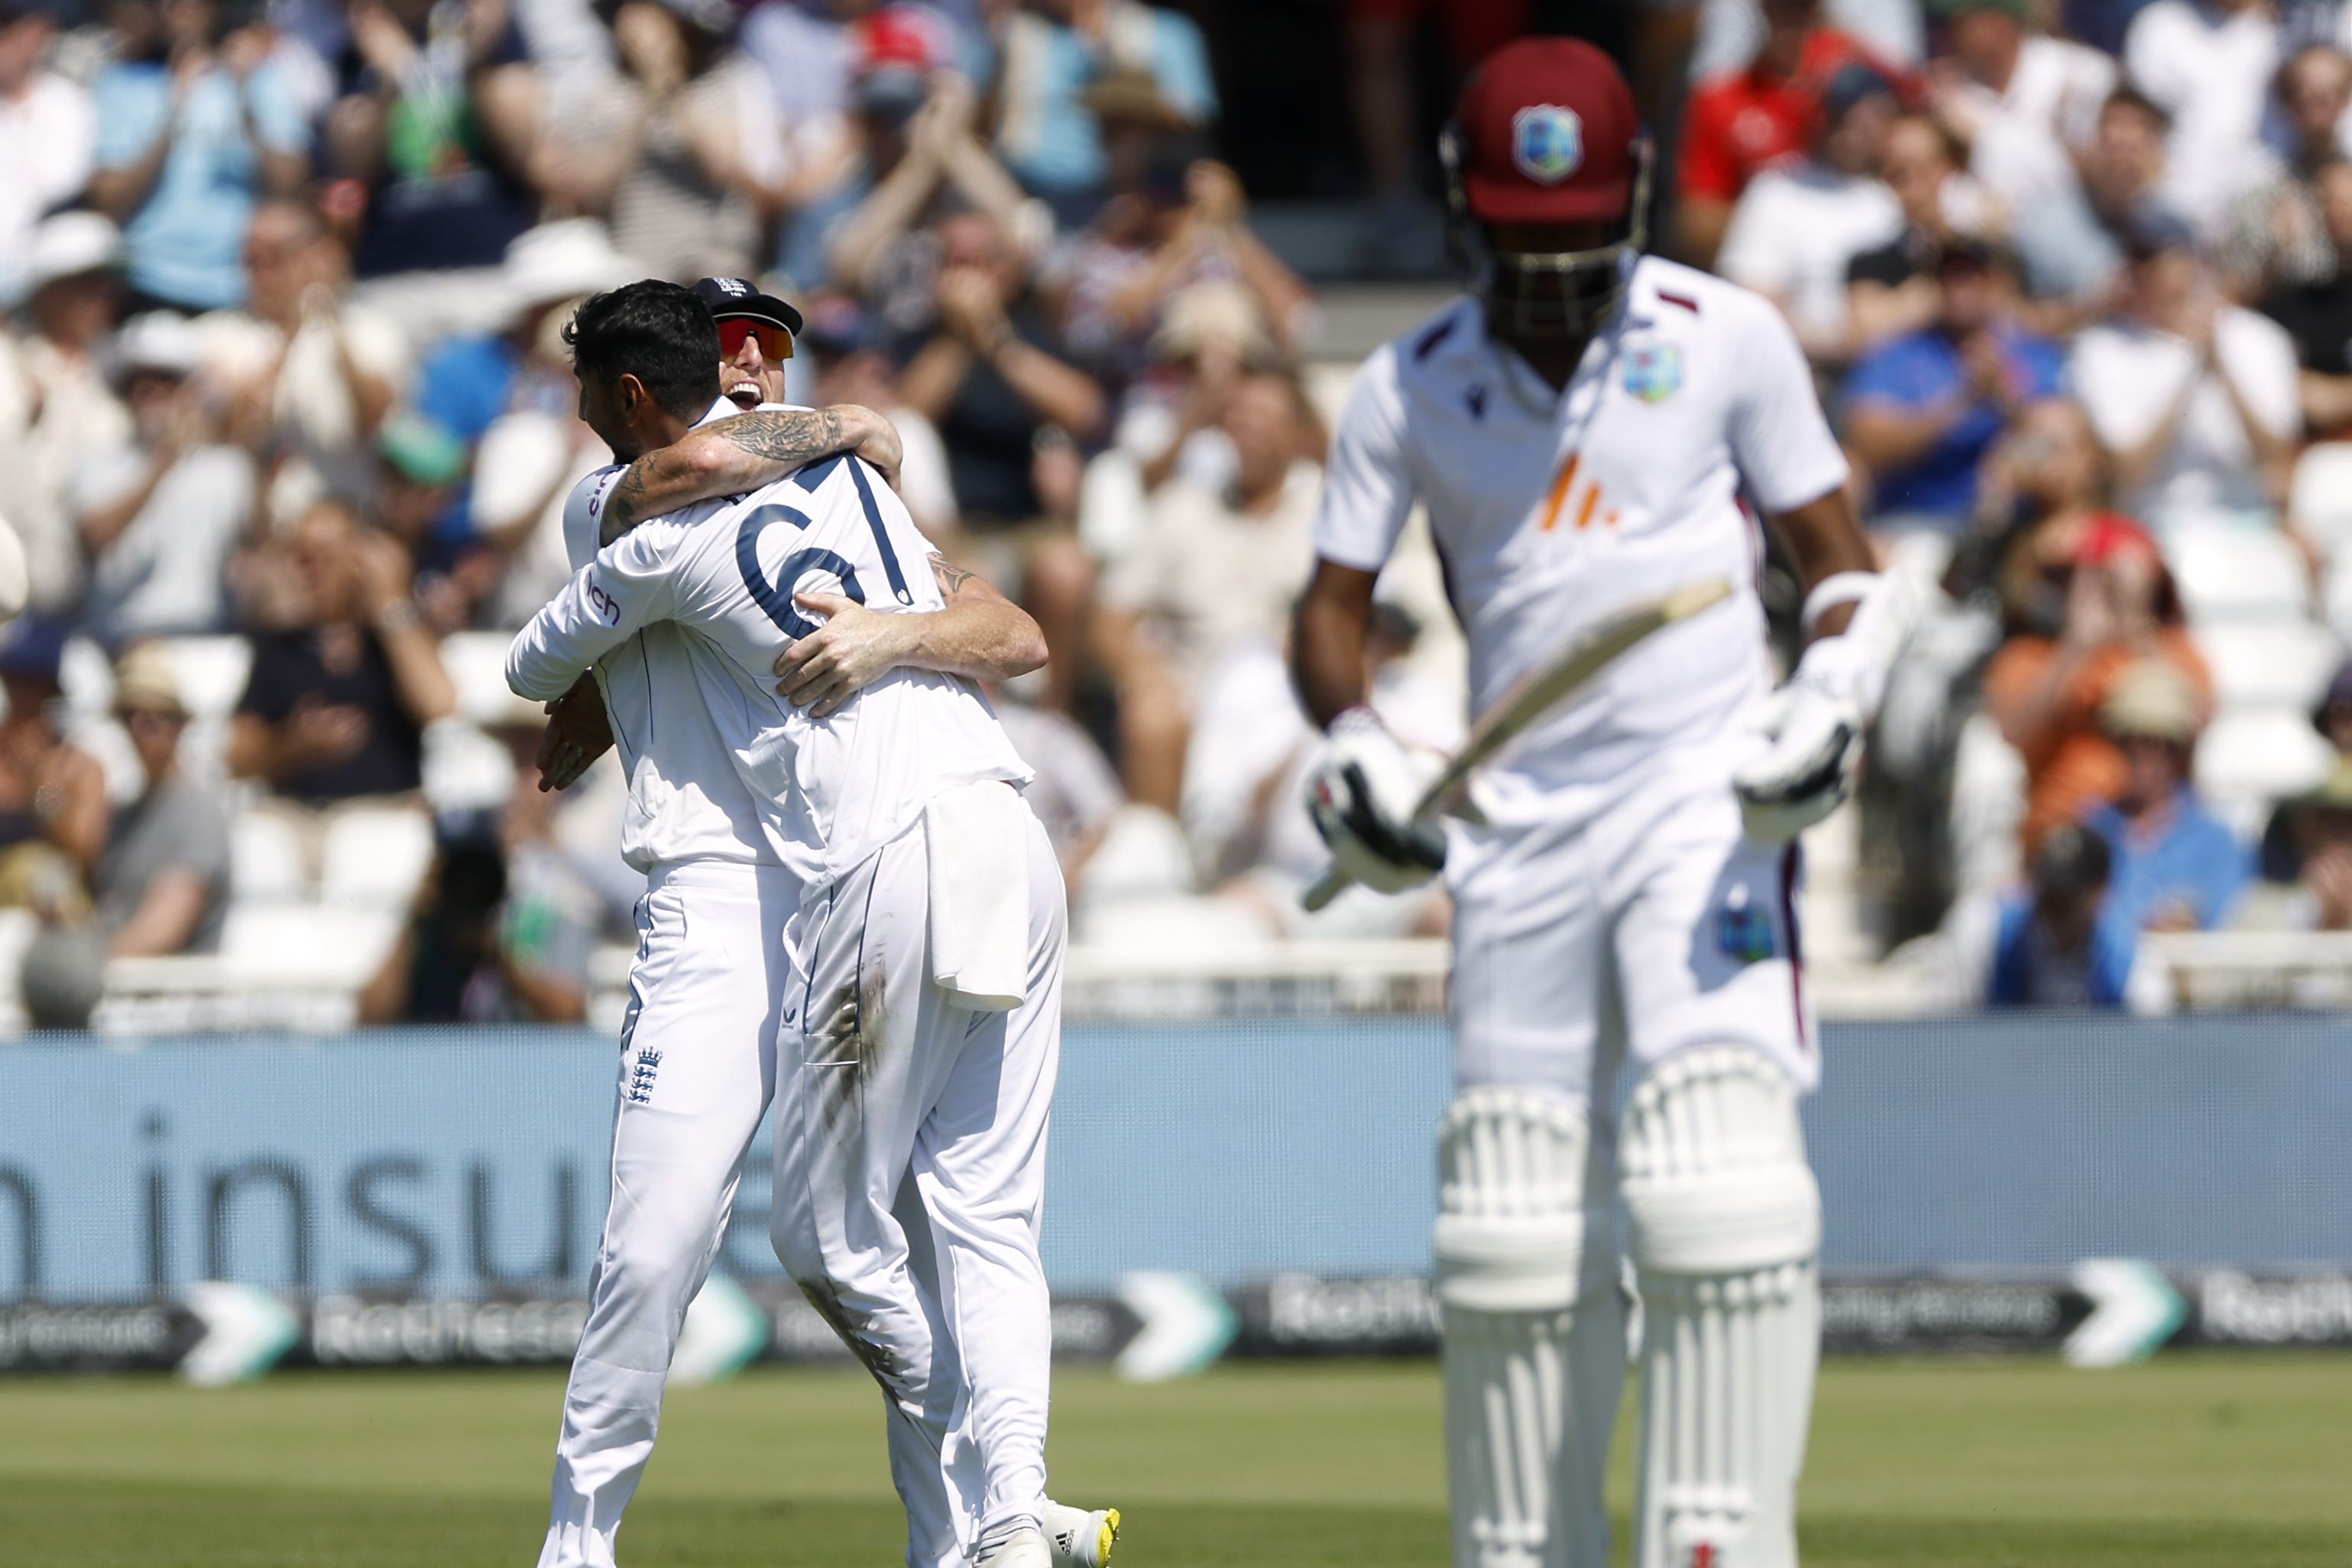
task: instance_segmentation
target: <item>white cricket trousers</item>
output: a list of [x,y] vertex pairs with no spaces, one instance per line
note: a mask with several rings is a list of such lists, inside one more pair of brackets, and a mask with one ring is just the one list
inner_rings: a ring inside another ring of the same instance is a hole
[[[803,990],[787,1003],[782,1037],[773,1215],[776,1249],[789,1273],[869,1367],[885,1390],[894,1478],[908,1508],[910,1568],[966,1562],[981,1542],[1042,1516],[1050,1373],[1050,1303],[1038,1248],[1049,1110],[1058,1063],[1066,895],[1045,830],[1028,815],[1030,901],[1027,1000],[1011,1012],[971,1012],[930,981],[926,830],[919,823],[806,903],[789,929]],[[948,1518],[930,1508],[944,1485]]]
[[799,900],[799,881],[781,868],[699,860],[656,868],[636,911],[641,943],[631,970],[612,1149],[610,1205],[590,1281],[590,1310],[567,1384],[541,1568],[608,1568],[614,1562],[614,1537],[655,1444],[665,1380],[686,1313],[714,1260],[747,1150],[774,1088],[774,1039],[789,972],[781,935]]

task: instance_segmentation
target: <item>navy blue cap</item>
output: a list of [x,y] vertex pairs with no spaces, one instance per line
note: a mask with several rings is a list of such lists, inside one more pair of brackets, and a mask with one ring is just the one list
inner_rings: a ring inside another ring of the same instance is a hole
[[738,278],[703,278],[691,286],[692,292],[708,306],[714,320],[748,319],[780,327],[797,337],[803,330],[803,315],[790,304],[762,291],[754,280]]

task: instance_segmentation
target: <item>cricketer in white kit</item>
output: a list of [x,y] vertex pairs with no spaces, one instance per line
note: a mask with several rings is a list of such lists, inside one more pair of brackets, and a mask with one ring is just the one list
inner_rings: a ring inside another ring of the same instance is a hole
[[[710,650],[673,626],[659,624],[607,650],[583,682],[558,702],[542,758],[550,788],[567,785],[617,737],[632,784],[623,852],[649,877],[625,1036],[615,1121],[612,1200],[592,1288],[591,1312],[567,1392],[543,1565],[611,1563],[619,1522],[653,1447],[663,1382],[687,1307],[706,1277],[727,1218],[745,1146],[770,1100],[782,994],[790,987],[782,933],[800,901],[800,880],[778,858],[706,704],[696,666]],[[711,433],[740,404],[713,405],[701,425],[702,459],[656,474],[647,461],[603,470],[580,484],[565,510],[566,540],[576,567],[593,561],[616,489],[643,505],[669,506],[852,446],[888,465],[896,446],[887,423],[863,410],[769,410],[724,442]],[[897,620],[892,638],[864,635],[850,616],[803,647],[790,687],[796,700],[827,707],[892,667],[931,664],[1008,677],[1035,667],[1044,653],[1033,622],[974,578],[950,577],[945,606]],[[764,325],[718,364],[722,383],[745,404],[777,395],[797,312],[739,282],[730,297],[709,279],[696,291],[760,313]],[[1116,1517],[1055,1509],[1060,1559],[1084,1565],[1105,1560]],[[911,1500],[928,1535],[953,1543],[953,1511],[942,1480]],[[936,1443],[893,1428],[893,1464],[936,1468]],[[944,1547],[920,1561],[961,1561]]]
[[[1045,1125],[1057,1059],[1064,894],[1049,845],[1017,790],[1030,776],[973,685],[951,673],[896,669],[825,711],[797,707],[774,689],[779,653],[821,630],[811,610],[845,602],[892,614],[940,608],[929,545],[871,468],[842,458],[737,500],[646,521],[601,552],[515,640],[507,676],[519,693],[551,697],[583,667],[659,626],[697,646],[696,677],[771,847],[800,890],[782,946],[792,958],[778,1052],[775,1241],[789,1271],[873,1371],[888,1398],[894,1475],[909,1507],[909,1563],[966,1562],[1047,1564],[1044,1458],[1051,1319],[1037,1243]],[[585,418],[621,448],[681,434],[684,422],[634,393],[634,366],[658,357],[631,329],[685,293],[650,281],[583,304],[572,331]]]
[[[1317,529],[1318,567],[1298,612],[1293,651],[1303,697],[1331,735],[1309,783],[1310,807],[1341,868],[1388,889],[1444,874],[1453,897],[1457,1095],[1441,1127],[1434,1274],[1442,1315],[1455,1563],[1465,1568],[1602,1568],[1608,1558],[1601,1481],[1627,1361],[1616,1204],[1643,1307],[1638,1568],[1791,1568],[1795,1500],[1817,1355],[1819,1205],[1796,1111],[1821,1068],[1799,969],[1793,835],[1842,801],[1903,630],[1901,601],[1876,574],[1843,490],[1848,476],[1791,332],[1767,301],[1712,277],[1639,254],[1648,161],[1629,89],[1604,54],[1570,39],[1526,39],[1490,56],[1467,85],[1442,147],[1461,234],[1479,267],[1474,290],[1370,357],[1341,416]],[[1628,605],[1711,577],[1745,590],[1637,644],[1490,766],[1475,793],[1483,825],[1415,823],[1412,807],[1435,764],[1405,751],[1363,707],[1361,641],[1374,583],[1416,500],[1425,505],[1453,605],[1468,637],[1473,709],[1483,711],[1582,631]],[[1807,587],[1807,646],[1789,683],[1774,693],[1757,580],[1762,546],[1742,491],[1780,527]]]

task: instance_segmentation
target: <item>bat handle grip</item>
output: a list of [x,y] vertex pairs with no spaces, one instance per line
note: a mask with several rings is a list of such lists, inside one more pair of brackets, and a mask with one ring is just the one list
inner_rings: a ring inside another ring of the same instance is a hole
[[1319,911],[1328,906],[1352,883],[1352,879],[1335,864],[1304,892],[1301,898],[1302,908],[1308,912]]

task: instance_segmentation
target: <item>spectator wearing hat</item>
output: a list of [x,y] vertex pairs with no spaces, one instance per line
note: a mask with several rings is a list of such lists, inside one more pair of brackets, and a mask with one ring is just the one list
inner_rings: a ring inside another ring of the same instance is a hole
[[83,624],[103,644],[115,648],[144,637],[218,631],[227,621],[226,574],[231,558],[254,528],[257,510],[253,458],[222,438],[220,399],[199,373],[200,347],[191,325],[168,312],[152,312],[127,322],[113,347],[118,374],[134,427],[129,444],[89,461],[76,478],[71,508],[91,567]]
[[1990,970],[1982,1000],[1991,1006],[2116,1006],[2126,1002],[2136,945],[2131,926],[2105,917],[2114,867],[2110,844],[2095,829],[2070,824],[2054,829],[2032,856],[2029,889],[2001,902],[1995,919]]
[[1807,155],[1766,169],[1749,182],[1733,211],[1715,266],[1724,277],[1765,295],[1783,310],[1810,357],[1822,363],[1843,363],[1852,351],[1851,323],[1846,299],[1847,268],[1854,257],[1895,241],[1904,232],[1904,211],[1881,176],[1888,132],[1900,109],[1894,81],[1864,64],[1847,64],[1835,73],[1822,92],[1818,131]]
[[2054,625],[2032,625],[2009,638],[1994,655],[1984,676],[1985,707],[2025,763],[2028,789],[2021,838],[2030,856],[2051,829],[2123,793],[2128,781],[2127,761],[2099,717],[2122,672],[2144,662],[2165,662],[2179,673],[2201,710],[2210,703],[2211,676],[2185,628],[2178,597],[2153,540],[2135,523],[2108,512],[2082,513],[2067,507],[2080,521],[2040,536],[2034,554],[2038,566],[2036,591],[2055,605]]
[[2166,200],[2209,233],[2215,232],[2231,198],[2261,179],[2268,164],[2261,137],[2273,76],[2282,61],[2277,9],[2267,0],[2154,0],[2136,15],[2126,33],[2123,60],[2128,78],[2168,112],[2171,121]]
[[229,868],[228,816],[213,792],[185,774],[178,752],[189,719],[163,646],[152,642],[136,646],[123,656],[115,668],[114,716],[129,734],[145,777],[136,799],[116,811],[90,885],[110,958],[216,952],[224,921]]
[[629,279],[635,270],[594,219],[574,218],[540,225],[508,247],[503,288],[510,303],[503,333],[446,344],[421,379],[415,411],[463,443],[475,446],[469,477],[436,531],[445,542],[481,552],[474,564],[493,566],[499,579],[487,602],[490,625],[519,627],[572,574],[561,528],[564,499],[580,479],[611,460],[609,451],[576,416],[577,384],[561,331],[582,297]]
[[[275,491],[302,504],[321,491],[364,502],[373,496],[374,436],[403,391],[411,365],[409,344],[398,325],[380,312],[349,300],[350,257],[319,209],[306,201],[271,200],[257,208],[242,250],[248,288],[243,306],[202,316],[194,322],[208,378],[228,401],[233,432],[278,470]],[[298,504],[272,507],[281,518],[299,510]]]
[[1929,531],[1950,535],[1964,530],[1975,515],[1979,466],[1996,439],[2029,404],[2058,393],[2065,357],[2059,346],[2021,329],[2009,306],[2015,286],[2009,258],[1983,242],[1957,240],[1944,247],[1934,268],[1939,309],[1934,324],[1883,344],[1857,360],[1844,387],[1843,423],[1849,446],[1869,479],[1873,528],[1881,531]]
[[2299,400],[2305,422],[2315,439],[2341,441],[2352,435],[2352,162],[2338,156],[2320,164],[2313,173],[2313,189],[2328,259],[2325,273],[2310,281],[2279,287],[2261,300],[2261,312],[2284,328],[2292,339],[2300,366]]
[[2011,213],[2023,213],[2052,200],[2076,199],[2075,163],[2095,140],[2098,114],[2119,79],[2116,60],[2096,49],[2036,31],[2037,9],[2031,0],[1935,0],[1929,8],[1944,18],[1943,51],[1929,68],[1927,94],[1937,116],[1969,148],[1969,169]]
[[24,616],[0,634],[0,689],[5,689],[6,712],[0,720],[0,905],[32,908],[45,919],[76,924],[89,914],[88,880],[107,842],[110,814],[103,771],[94,758],[67,742],[55,724],[53,712],[60,696],[59,665],[68,629],[51,617]]
[[149,303],[195,312],[238,305],[247,287],[238,258],[252,213],[265,196],[295,195],[309,176],[310,132],[290,83],[258,29],[227,27],[219,0],[111,0],[105,9],[115,57],[93,85],[98,129],[91,204],[124,227],[130,285]]
[[2117,500],[2125,510],[2159,528],[2234,517],[2274,519],[2300,428],[2294,346],[2284,328],[2224,299],[2185,221],[2160,212],[2147,212],[2131,230],[2122,310],[2080,333],[2069,362],[2068,377],[2115,462]]
[[533,181],[546,99],[520,28],[502,0],[368,0],[352,6],[345,47],[329,65],[335,95],[325,120],[326,205],[341,221],[353,224],[354,296],[395,320],[413,342],[425,343],[452,331],[477,331],[497,321],[502,310],[499,268],[508,246],[539,218],[542,193]]
[[474,625],[478,606],[498,590],[507,560],[497,541],[449,531],[445,524],[467,477],[470,454],[463,443],[436,421],[409,410],[386,420],[375,441],[377,473],[373,519],[400,546],[415,567],[415,598],[431,630],[443,637]]
[[326,831],[336,813],[352,805],[413,806],[422,782],[422,730],[455,710],[455,692],[433,634],[413,597],[413,571],[400,545],[384,532],[364,527],[344,502],[319,501],[289,530],[281,546],[296,593],[290,626],[254,635],[251,673],[234,713],[227,758],[232,774],[261,781],[276,794],[266,805],[292,828],[315,876]]
[[78,197],[89,183],[96,126],[89,94],[81,85],[45,68],[58,29],[49,11],[27,0],[0,0],[0,301],[16,302],[26,290],[26,272],[34,233],[44,215]]
[[27,331],[13,341],[14,354],[0,349],[0,380],[10,367],[16,371],[15,398],[0,384],[0,401],[15,401],[23,426],[0,432],[0,469],[15,478],[7,498],[8,513],[26,546],[34,605],[52,614],[68,614],[79,602],[87,567],[68,508],[76,475],[92,458],[121,448],[131,437],[131,419],[108,374],[103,349],[119,319],[121,236],[113,224],[95,213],[71,212],[47,218],[34,231],[24,280],[27,294],[18,316]]
[[1087,97],[1088,87],[1119,71],[1149,74],[1160,97],[1187,126],[1197,131],[1213,124],[1220,108],[1198,26],[1177,11],[1125,0],[1045,0],[1013,10],[1002,22],[995,95],[999,102],[995,153],[1028,190],[1048,201],[1060,223],[1077,227],[1092,218],[1108,187],[1108,165],[1099,122]]
[[582,298],[629,280],[636,269],[612,244],[604,224],[593,218],[568,218],[538,225],[511,241],[503,256],[497,286],[502,307],[489,331],[460,332],[444,339],[424,356],[415,381],[411,405],[469,446],[480,440],[501,416],[519,406],[561,416],[571,413],[577,388],[567,365],[541,364],[538,377],[522,378],[552,317],[559,322]]
[[1739,197],[1760,172],[1786,162],[1801,161],[1808,151],[1822,89],[1847,64],[1864,64],[1894,81],[1899,73],[1848,35],[1822,22],[1820,0],[1764,0],[1764,38],[1745,67],[1701,80],[1692,89],[1684,110],[1677,166],[1677,252],[1696,265],[1712,265]]
[[2190,782],[2191,760],[2206,700],[2177,665],[2146,658],[2120,670],[2099,709],[2099,724],[2125,762],[2124,780],[2111,800],[2087,813],[2084,823],[2109,842],[2116,858],[2107,916],[2134,931],[2212,930],[2225,922],[2247,882],[2251,868],[2245,847],[2201,805]]

